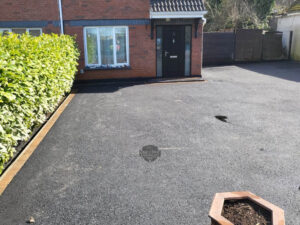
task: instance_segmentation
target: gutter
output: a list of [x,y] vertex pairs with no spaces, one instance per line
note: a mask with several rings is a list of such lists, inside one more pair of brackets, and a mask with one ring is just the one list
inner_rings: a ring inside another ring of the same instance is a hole
[[62,5],[62,1],[61,3],[62,0],[58,0],[58,5],[60,20],[60,26],[61,34],[64,34],[63,19]]

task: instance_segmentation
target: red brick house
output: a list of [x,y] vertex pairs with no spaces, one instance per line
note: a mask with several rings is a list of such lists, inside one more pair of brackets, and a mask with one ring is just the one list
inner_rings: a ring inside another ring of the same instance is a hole
[[35,36],[41,33],[63,33],[76,36],[78,45],[81,52],[78,79],[82,80],[95,79],[152,77],[186,76],[201,75],[202,63],[202,33],[204,22],[205,9],[202,0],[56,0],[0,0],[0,34],[9,31],[20,33],[28,32]]

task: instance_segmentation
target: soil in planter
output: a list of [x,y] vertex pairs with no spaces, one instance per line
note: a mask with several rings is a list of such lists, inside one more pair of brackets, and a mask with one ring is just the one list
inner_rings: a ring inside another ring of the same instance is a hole
[[231,222],[235,225],[271,225],[272,223],[272,213],[268,210],[260,206],[254,202],[250,200],[246,199],[241,199],[243,200],[226,200],[223,207],[222,216],[229,220]]

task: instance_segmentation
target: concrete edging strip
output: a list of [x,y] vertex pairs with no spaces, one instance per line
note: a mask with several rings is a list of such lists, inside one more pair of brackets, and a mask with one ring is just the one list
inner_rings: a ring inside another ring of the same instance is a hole
[[15,160],[1,176],[0,179],[0,197],[4,191],[9,184],[13,179],[16,174],[20,171],[23,166],[30,157],[35,150],[42,141],[47,134],[55,123],[62,113],[64,111],[75,95],[76,94],[72,91],[69,95],[57,109],[36,135],[25,148],[21,153]]

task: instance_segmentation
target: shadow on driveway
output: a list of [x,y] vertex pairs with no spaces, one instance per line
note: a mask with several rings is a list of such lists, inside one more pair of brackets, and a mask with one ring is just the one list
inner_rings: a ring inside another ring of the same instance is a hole
[[237,65],[238,67],[255,72],[259,73],[263,75],[271,76],[279,78],[296,82],[300,82],[300,63],[291,61],[290,62],[286,61],[280,61],[282,62],[277,62],[259,63],[243,64]]
[[201,77],[195,76],[197,77],[189,77],[167,78],[150,78],[142,79],[144,78],[138,79],[130,79],[108,80],[94,80],[88,81],[78,82],[74,85],[74,89],[77,89],[77,94],[90,93],[112,93],[124,88],[140,85],[151,84],[158,84],[179,83],[198,82],[202,82],[204,81]]

